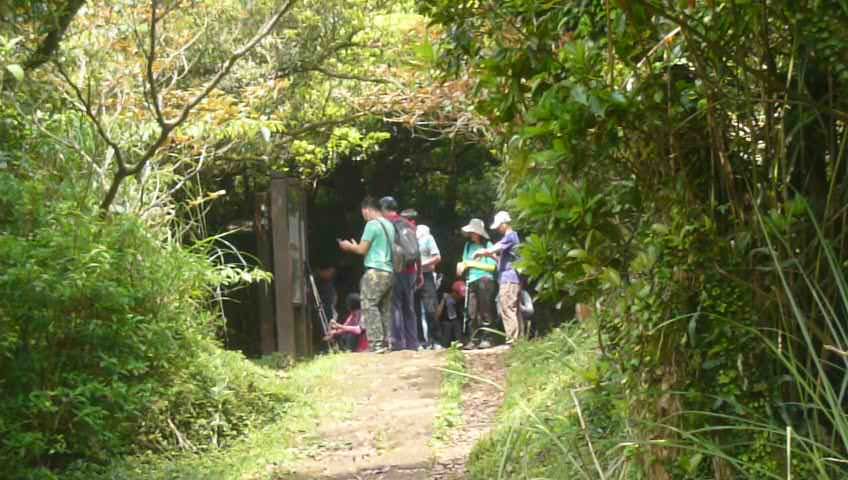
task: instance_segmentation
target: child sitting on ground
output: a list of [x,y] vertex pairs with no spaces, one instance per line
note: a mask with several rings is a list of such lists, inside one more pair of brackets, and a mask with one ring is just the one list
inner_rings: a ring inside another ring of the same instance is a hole
[[342,350],[357,352],[367,352],[369,347],[365,326],[361,326],[362,315],[360,297],[357,293],[350,293],[346,299],[346,305],[349,313],[343,325],[333,321],[330,325],[330,332],[324,339],[328,341],[335,339],[339,344]]
[[453,283],[450,292],[444,294],[437,308],[436,317],[439,322],[443,338],[441,340],[443,345],[449,346],[456,342],[463,343],[463,337],[462,329],[463,323],[463,309],[466,292],[465,282],[458,280]]

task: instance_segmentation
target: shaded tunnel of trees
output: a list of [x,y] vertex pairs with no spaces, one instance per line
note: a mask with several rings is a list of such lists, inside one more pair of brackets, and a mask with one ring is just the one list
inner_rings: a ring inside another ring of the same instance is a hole
[[[464,240],[459,230],[472,215],[489,220],[496,208],[497,182],[495,171],[497,160],[485,147],[472,143],[461,143],[448,140],[430,140],[402,127],[387,124],[386,129],[392,134],[366,162],[351,155],[340,158],[336,167],[330,174],[313,185],[306,186],[308,197],[308,238],[310,267],[315,271],[322,265],[334,265],[338,271],[336,282],[340,300],[347,293],[358,289],[358,282],[363,270],[361,257],[340,253],[336,243],[337,238],[360,238],[363,223],[358,204],[367,195],[378,197],[388,195],[395,196],[402,208],[415,208],[419,213],[419,222],[430,226],[442,252],[443,261],[439,270],[446,276],[443,285],[450,283],[455,275],[452,267],[458,260]],[[228,195],[218,200],[208,214],[210,231],[219,233],[233,231],[227,238],[232,245],[250,255],[256,256],[256,237],[252,229],[257,195],[267,189],[267,179],[253,177],[249,171],[238,175],[228,174],[217,178],[207,177],[207,190],[227,189]],[[240,349],[250,355],[257,355],[258,338],[253,337],[256,305],[260,299],[255,290],[266,287],[260,284],[231,290],[224,305],[227,319],[226,337],[228,346]]]

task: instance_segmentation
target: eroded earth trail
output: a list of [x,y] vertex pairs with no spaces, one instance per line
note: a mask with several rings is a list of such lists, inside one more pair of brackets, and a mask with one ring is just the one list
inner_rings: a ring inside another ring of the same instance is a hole
[[[457,480],[465,478],[465,462],[474,442],[489,430],[502,397],[498,388],[488,383],[472,380],[467,383],[463,395],[464,422],[462,426],[449,434],[448,439],[438,442],[433,441],[434,421],[439,408],[439,398],[445,360],[445,353],[425,351],[421,352],[395,352],[383,355],[367,354],[350,354],[346,360],[346,371],[337,375],[339,398],[330,405],[316,432],[305,433],[304,442],[313,446],[304,448],[303,458],[293,469],[273,474],[276,479],[309,480],[351,479],[364,480]],[[503,348],[466,352],[466,370],[470,375],[488,378],[502,386],[504,381]]]

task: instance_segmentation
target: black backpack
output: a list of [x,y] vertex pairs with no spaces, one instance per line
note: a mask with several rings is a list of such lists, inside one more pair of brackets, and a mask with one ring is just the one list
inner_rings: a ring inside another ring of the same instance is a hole
[[[410,264],[420,260],[420,252],[415,228],[406,220],[401,218],[394,221],[390,221],[394,227],[395,231],[394,241],[390,250],[390,255],[394,271],[399,273],[405,271]],[[386,234],[388,238],[388,232]]]
[[396,272],[403,272],[410,264],[420,260],[420,252],[415,227],[409,222],[401,218],[392,222],[395,228],[395,240],[392,247],[393,253],[393,265]]

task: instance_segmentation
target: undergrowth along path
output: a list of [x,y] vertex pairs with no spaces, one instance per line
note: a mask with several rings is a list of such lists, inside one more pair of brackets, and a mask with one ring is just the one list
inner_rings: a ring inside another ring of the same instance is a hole
[[[472,445],[490,428],[501,399],[500,390],[493,385],[472,379],[466,382],[462,397],[463,421],[438,442],[433,439],[435,420],[438,413],[442,380],[446,363],[445,352],[420,352],[395,352],[383,355],[367,354],[348,354],[333,381],[337,387],[339,397],[327,401],[328,415],[322,416],[318,430],[303,441],[302,459],[292,467],[272,471],[271,479],[280,480],[339,480],[346,479],[369,480],[457,480],[465,478],[465,463]],[[503,349],[470,352],[466,354],[466,374],[487,379],[503,384]]]
[[448,433],[447,438],[437,446],[437,461],[428,478],[436,480],[458,480],[466,478],[466,466],[470,452],[476,443],[494,427],[497,413],[503,400],[506,375],[505,360],[506,347],[498,347],[490,349],[465,351],[464,373],[469,380],[465,383],[462,398],[462,422],[460,426]]

